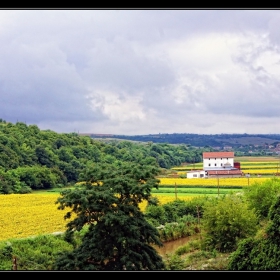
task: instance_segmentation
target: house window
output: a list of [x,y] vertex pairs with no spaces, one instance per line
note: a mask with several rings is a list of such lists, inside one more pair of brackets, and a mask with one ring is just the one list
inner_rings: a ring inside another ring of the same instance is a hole
[[227,159],[228,161],[228,158]]
[[221,165],[222,167],[222,162]]
[[197,174],[193,174],[194,179],[196,176],[197,178]]
[[210,161],[210,158],[209,159]]
[[222,158],[221,159],[222,161]]
[[203,176],[204,178],[204,174],[200,174],[201,179]]
[[217,166],[216,162],[215,165],[216,166]]
[[215,159],[216,161],[216,158]]
[[211,165],[209,162],[208,166],[210,167]]

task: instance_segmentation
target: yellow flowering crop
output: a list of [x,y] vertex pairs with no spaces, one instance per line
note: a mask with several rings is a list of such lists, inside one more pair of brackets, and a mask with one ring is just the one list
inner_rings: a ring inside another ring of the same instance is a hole
[[[277,169],[275,168],[276,169],[272,168],[274,169],[244,169],[243,172],[244,174],[248,173],[253,174],[267,174],[272,175],[276,173],[277,173]],[[278,173],[280,171],[279,169]]]
[[[157,195],[152,195],[153,197],[157,197],[159,201],[160,204],[162,205],[175,200],[175,196],[166,195],[162,194],[155,194]],[[190,200],[196,196],[187,196],[183,194],[182,195],[178,195],[178,197],[177,198],[181,200]],[[147,205],[147,201],[145,201],[141,203],[140,202],[139,206],[142,212],[143,211],[144,211]]]
[[65,231],[67,221],[64,220],[64,216],[67,210],[57,210],[58,204],[54,204],[60,194],[12,194],[8,195],[0,195],[0,207],[1,211],[0,220],[0,240],[4,240],[12,238],[22,238],[30,236],[61,231]]
[[[190,186],[217,186],[218,182],[218,178],[196,178],[192,179],[186,178],[160,178],[160,182],[159,186],[162,185],[171,185],[175,186],[175,184],[179,186],[179,185]],[[244,177],[240,178],[219,178],[219,185],[228,186],[248,186],[248,178]],[[260,183],[268,179],[264,178],[260,177],[261,178],[249,178],[249,183],[251,184],[254,182],[258,182]]]
[[[60,194],[11,194],[9,195],[0,195],[0,207],[1,211],[0,220],[0,241],[15,238],[22,238],[39,235],[40,234],[47,234],[55,232],[64,232],[66,229],[66,223],[70,220],[64,220],[64,216],[68,210],[57,210],[58,204],[54,204]],[[156,195],[158,198],[160,203],[163,204],[176,199],[172,196]],[[139,205],[141,212],[145,210],[147,204],[146,200]],[[188,196],[181,196],[177,198],[189,200],[193,197]]]
[[250,162],[246,162],[248,163],[241,163],[241,170],[244,166],[244,168],[260,168],[258,167],[263,168],[277,168],[278,164],[279,163],[271,162],[264,163],[258,162],[254,162],[256,163]]

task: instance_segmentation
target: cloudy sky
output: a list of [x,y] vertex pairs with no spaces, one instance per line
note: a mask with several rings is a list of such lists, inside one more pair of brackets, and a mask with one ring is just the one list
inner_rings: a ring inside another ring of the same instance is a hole
[[41,129],[48,129],[59,132],[100,133],[132,135],[163,133],[189,133],[208,134],[231,133],[280,133],[280,10],[115,10],[0,10],[0,118],[12,123],[23,122],[28,125],[35,124]]

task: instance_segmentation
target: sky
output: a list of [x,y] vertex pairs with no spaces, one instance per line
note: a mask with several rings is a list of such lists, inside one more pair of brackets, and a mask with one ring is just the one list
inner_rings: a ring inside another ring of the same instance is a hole
[[172,133],[218,134],[224,133],[280,134],[280,10],[274,9],[136,9],[105,9],[9,10],[1,9],[0,14],[0,118],[8,122],[22,122],[28,125],[36,125],[43,130],[49,129],[59,133],[87,133],[133,135]]

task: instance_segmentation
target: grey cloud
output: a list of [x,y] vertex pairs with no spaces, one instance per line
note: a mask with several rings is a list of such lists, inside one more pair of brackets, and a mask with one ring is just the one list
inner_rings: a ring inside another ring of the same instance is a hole
[[[228,118],[235,129],[246,131],[250,118],[255,118],[269,130],[276,129],[268,126],[267,118],[274,119],[279,117],[279,79],[280,71],[276,65],[279,61],[279,31],[280,11],[276,10],[66,10],[39,10],[7,11],[1,10],[0,15],[0,104],[1,118],[10,121],[25,121],[58,131],[72,131],[123,134],[168,132],[200,132],[220,129],[223,134],[227,128],[223,123],[219,125],[219,119]],[[264,54],[269,54],[270,64],[266,60]],[[219,46],[228,40],[230,45]],[[178,45],[181,52],[176,54]],[[197,43],[205,42],[202,46]]]

